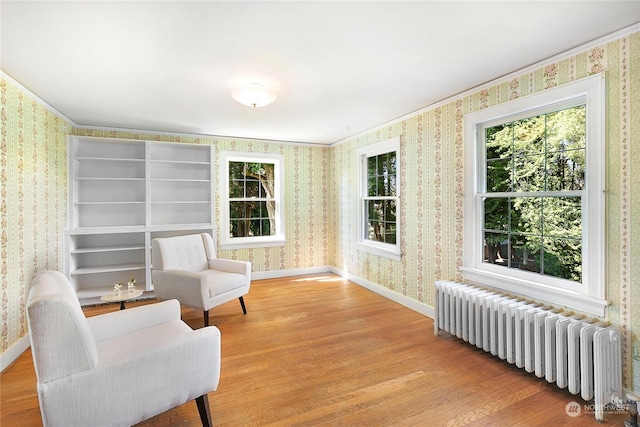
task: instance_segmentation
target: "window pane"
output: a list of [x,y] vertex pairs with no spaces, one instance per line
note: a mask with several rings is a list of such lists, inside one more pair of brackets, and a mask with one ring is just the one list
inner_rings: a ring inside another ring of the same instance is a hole
[[396,226],[395,222],[389,223],[391,222],[385,222],[384,225],[384,242],[386,243],[395,244],[396,242]]
[[380,221],[370,220],[368,222],[368,229],[367,233],[368,237],[368,240],[379,241],[383,240],[382,239],[381,226]]
[[240,198],[244,197],[244,182],[246,181],[240,180],[230,180],[229,185],[229,197],[232,198]]
[[511,198],[510,227],[510,231],[516,233],[525,233],[537,235],[542,235],[542,198],[528,197]]
[[389,174],[388,177],[387,181],[387,185],[386,196],[397,196],[397,178],[395,174]]
[[243,162],[229,162],[229,179],[243,179],[244,177],[244,167],[245,163]]
[[378,220],[382,218],[382,210],[381,206],[378,202],[371,200],[370,199],[367,203],[367,213],[366,217],[370,220]]
[[484,258],[483,262],[494,264],[507,265],[508,255],[508,234],[506,233],[489,232],[485,231],[484,234]]
[[512,168],[511,157],[507,157],[487,161],[486,192],[508,192],[512,191]]
[[260,194],[260,182],[257,180],[253,179],[251,180],[247,180],[246,183],[246,192],[245,197],[250,198],[258,198]]
[[369,177],[373,177],[377,176],[377,158],[378,157],[374,156],[373,157],[369,157],[367,161],[367,176]]
[[375,177],[368,177],[367,182],[367,196],[377,196],[377,178]]
[[386,180],[384,176],[379,176],[377,179],[377,191],[375,195],[376,196],[386,196],[388,195],[387,190],[387,185]]
[[585,166],[586,162],[584,149],[561,151],[549,155],[547,161],[547,187],[548,191],[553,191],[582,190],[585,188]]
[[544,245],[543,274],[579,282],[582,282],[582,245],[580,240],[574,239],[550,238],[544,238]]
[[539,273],[540,271],[541,238],[537,236],[516,235],[512,235],[511,240],[511,258],[510,267]]
[[509,226],[509,198],[485,198],[484,203],[484,211],[485,215],[484,228],[488,230],[508,230]]
[[514,155],[531,154],[537,153],[542,154],[545,150],[545,141],[546,137],[545,132],[545,115],[542,115],[517,121],[513,123],[513,151]]
[[511,157],[513,137],[513,128],[510,123],[485,129],[486,157],[487,160],[493,160],[507,157]]
[[275,235],[275,227],[271,228],[271,222],[268,218],[266,219],[262,219],[261,228],[263,237],[264,236]]
[[275,196],[274,192],[275,186],[275,182],[272,180],[261,180],[260,183],[261,184],[260,189],[260,197],[263,198],[274,198]]
[[389,223],[394,223],[395,225],[396,219],[396,209],[397,211],[396,202],[393,200],[385,200],[387,201],[383,201],[384,213],[384,220]]
[[261,203],[252,201],[250,202],[246,202],[247,214],[247,218],[254,218],[262,216],[261,215],[260,204]]
[[230,217],[233,218],[246,218],[247,216],[246,211],[245,213],[246,206],[246,202],[241,202],[233,201],[229,203],[230,207]]
[[513,181],[514,185],[513,192],[521,192],[544,191],[545,175],[544,173],[545,169],[545,155],[534,155],[532,156],[517,156],[514,160],[514,174]]
[[385,173],[389,175],[395,174],[397,166],[396,161],[396,155],[395,150],[394,152],[390,152],[385,155],[386,159],[385,164]]
[[586,146],[586,107],[584,105],[554,112],[547,114],[546,122],[547,144],[547,151],[558,151],[572,149],[584,149]]
[[230,237],[245,237],[249,236],[249,221],[245,220],[230,220]]
[[544,199],[544,207],[543,211],[544,223],[544,232],[545,236],[565,237],[569,237],[580,240],[582,234],[581,206],[582,200],[580,197],[564,197],[550,198]]

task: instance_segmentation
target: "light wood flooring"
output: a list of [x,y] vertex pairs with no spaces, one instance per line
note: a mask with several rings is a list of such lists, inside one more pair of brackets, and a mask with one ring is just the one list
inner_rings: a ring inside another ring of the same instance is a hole
[[[222,332],[222,362],[219,389],[208,396],[215,426],[492,426],[622,426],[627,414],[606,414],[604,423],[598,423],[592,414],[583,412],[577,417],[569,417],[564,409],[572,400],[584,405],[582,400],[455,338],[434,336],[432,320],[355,284],[330,274],[254,281],[246,300],[248,314],[244,316],[237,300],[210,311],[211,320]],[[1,374],[1,427],[41,425],[31,353],[27,351]],[[200,426],[195,402],[190,402],[144,422],[139,426]],[[202,313],[193,309],[182,308],[183,319],[194,328],[202,327]],[[118,310],[118,305],[84,308],[87,316]],[[152,303],[156,300],[130,303],[127,307]]]

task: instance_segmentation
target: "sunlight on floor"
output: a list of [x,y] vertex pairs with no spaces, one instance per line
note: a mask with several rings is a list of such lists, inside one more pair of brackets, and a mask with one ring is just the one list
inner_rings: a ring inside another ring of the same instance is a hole
[[324,276],[304,277],[299,279],[295,279],[292,281],[299,282],[307,281],[328,282],[334,282],[347,281],[347,279],[339,276],[331,275],[329,276]]

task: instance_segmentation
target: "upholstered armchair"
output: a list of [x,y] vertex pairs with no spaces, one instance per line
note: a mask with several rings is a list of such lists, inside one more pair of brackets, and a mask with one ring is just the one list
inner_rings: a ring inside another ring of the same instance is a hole
[[248,293],[251,282],[251,266],[250,262],[217,258],[215,246],[211,235],[207,233],[152,239],[152,280],[156,296],[159,300],[176,299],[183,305],[202,310],[204,314],[204,325],[209,326],[209,310],[214,307],[238,298],[244,314],[247,312],[243,296]]
[[44,426],[129,426],[195,399],[204,425],[211,425],[207,394],[217,389],[220,372],[220,331],[214,327],[193,330],[180,319],[180,307],[178,301],[167,301],[86,318],[68,279],[58,271],[46,271],[38,274],[32,279],[27,304],[27,315],[32,353],[37,379],[37,392]]

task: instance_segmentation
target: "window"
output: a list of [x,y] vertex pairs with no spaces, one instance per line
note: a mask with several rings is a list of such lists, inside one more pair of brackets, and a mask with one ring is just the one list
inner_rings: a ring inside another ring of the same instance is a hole
[[278,155],[266,155],[240,154],[233,152],[222,153],[221,181],[224,183],[223,194],[221,198],[223,227],[221,235],[222,239],[221,247],[225,249],[280,245],[284,244],[284,222],[282,216],[283,209],[281,185],[283,181],[282,176],[282,158]]
[[400,159],[399,153],[399,137],[390,139],[358,149],[358,158],[360,183],[359,232],[358,240],[364,250],[397,259],[400,258],[399,194]]
[[606,305],[604,298],[604,137],[603,76],[595,76],[467,115],[465,119],[468,143],[465,164],[465,238],[464,275],[469,280],[602,316]]

